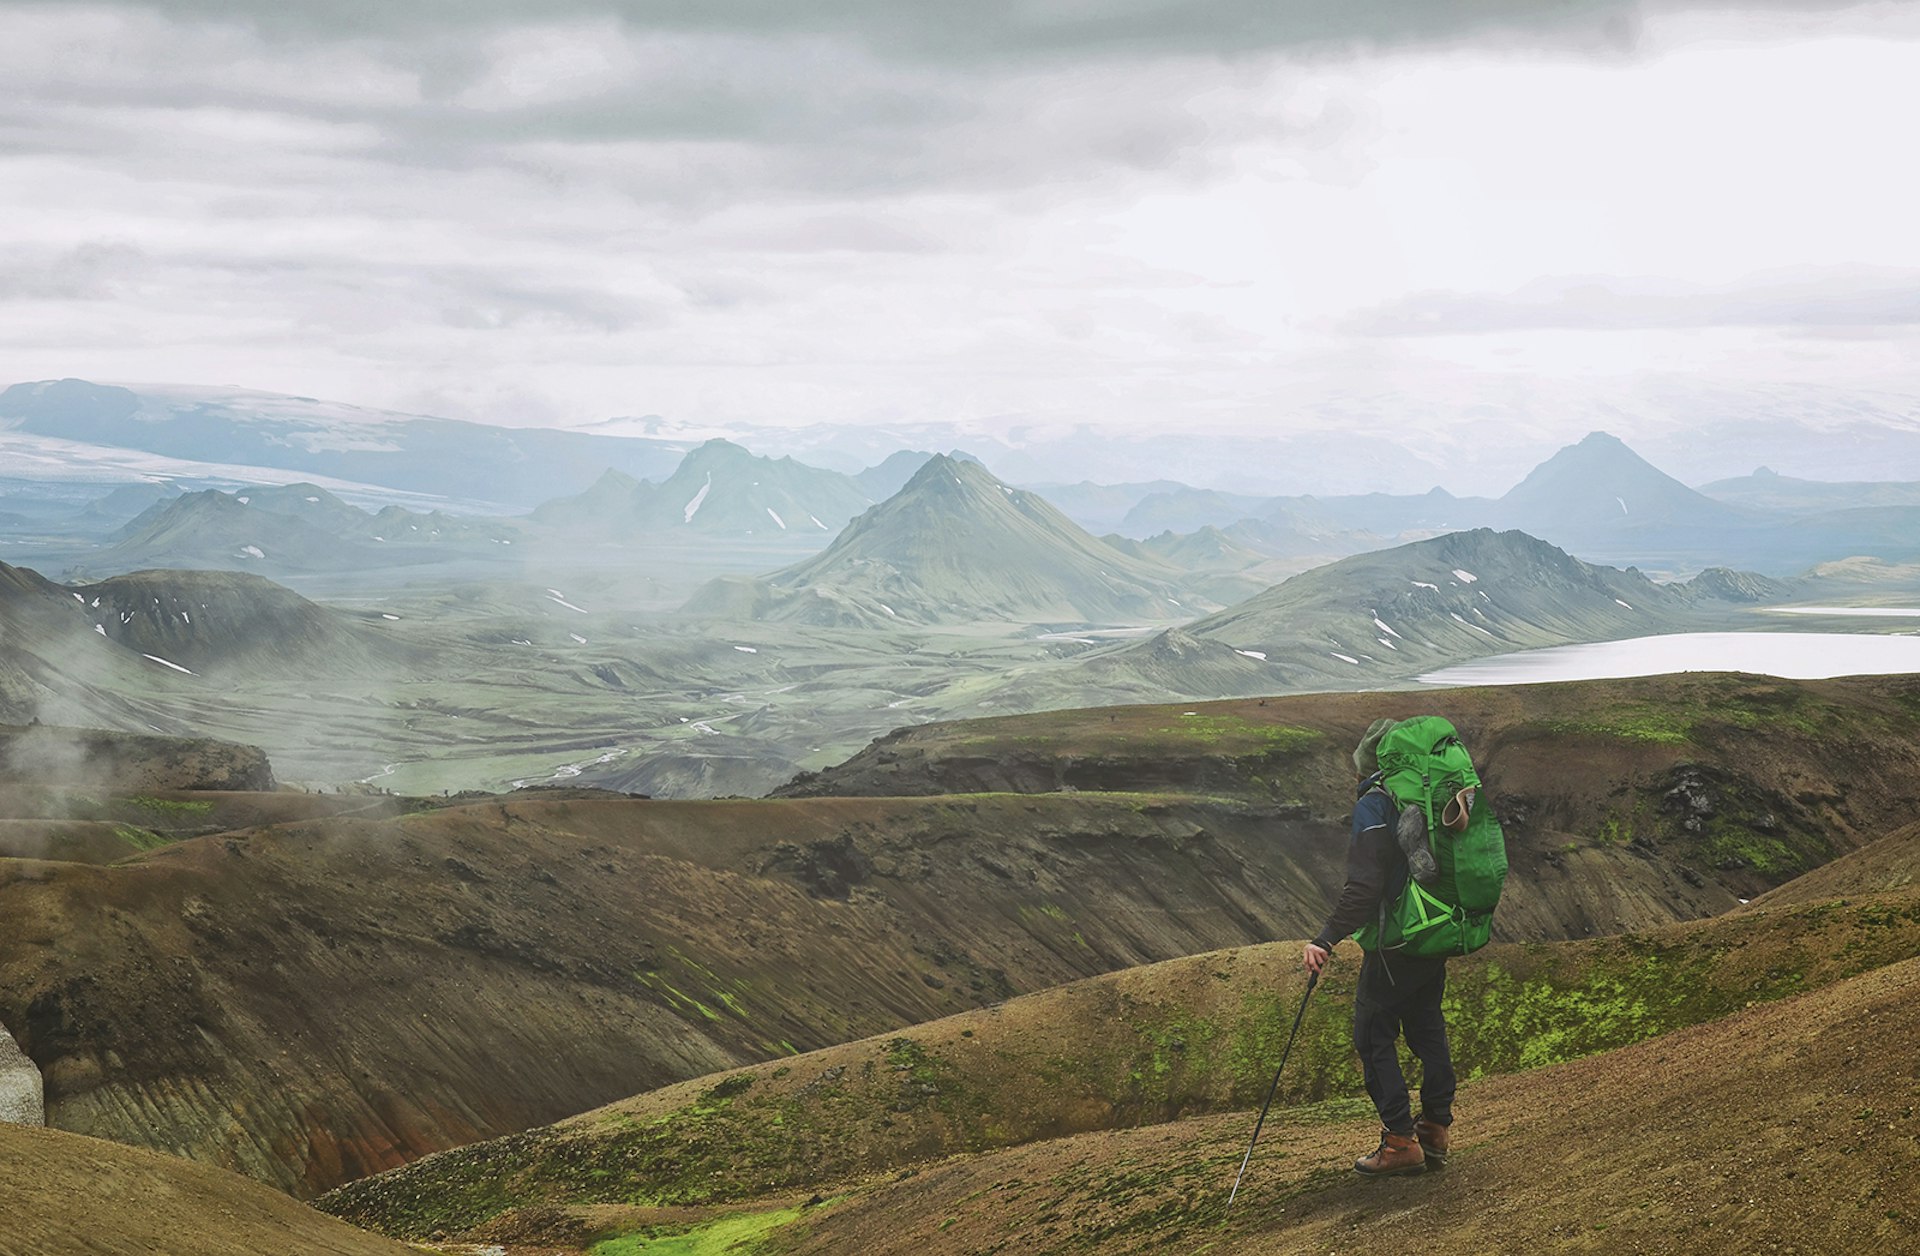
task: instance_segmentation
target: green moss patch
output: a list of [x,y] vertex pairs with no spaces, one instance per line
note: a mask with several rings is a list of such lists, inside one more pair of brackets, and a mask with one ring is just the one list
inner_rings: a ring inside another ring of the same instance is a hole
[[125,824],[115,824],[114,834],[135,850],[144,852],[154,850],[171,844],[175,839],[147,829]]
[[762,1239],[798,1220],[804,1210],[795,1207],[776,1211],[740,1214],[688,1229],[667,1229],[657,1228],[596,1243],[589,1249],[590,1256],[748,1256],[762,1250]]
[[1556,719],[1543,722],[1541,727],[1554,734],[1603,737],[1633,742],[1679,745],[1691,741],[1693,722],[1684,712],[1654,707],[1644,707],[1594,713],[1578,719]]

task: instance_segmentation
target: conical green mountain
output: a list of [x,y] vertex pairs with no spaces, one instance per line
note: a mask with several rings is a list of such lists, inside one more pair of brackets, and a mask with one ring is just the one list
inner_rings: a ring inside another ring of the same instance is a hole
[[1171,569],[1127,555],[1084,531],[1037,495],[1006,486],[977,464],[937,454],[892,498],[861,515],[822,554],[758,580],[721,580],[704,587],[684,609],[691,614],[743,613],[752,617],[827,624],[1095,622],[1183,616]]

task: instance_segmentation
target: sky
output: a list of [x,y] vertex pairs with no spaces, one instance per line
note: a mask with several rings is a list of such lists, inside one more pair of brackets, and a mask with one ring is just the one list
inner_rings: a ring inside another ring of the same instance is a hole
[[1497,398],[1535,411],[1673,386],[1867,396],[1920,427],[1920,180],[1910,149],[1920,106],[1920,7],[1912,3],[1548,0],[662,0],[169,1],[144,4],[0,4],[0,383],[55,377],[232,385],[535,427],[656,413],[686,423],[1056,422],[1199,431],[1332,423],[1371,396],[1420,397],[1450,422]]

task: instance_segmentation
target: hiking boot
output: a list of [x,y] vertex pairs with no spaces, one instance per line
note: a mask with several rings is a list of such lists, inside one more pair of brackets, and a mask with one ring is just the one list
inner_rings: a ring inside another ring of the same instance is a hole
[[1426,1160],[1437,1167],[1446,1163],[1449,1147],[1449,1127],[1423,1116],[1415,1120],[1414,1126],[1415,1134]]
[[1425,1157],[1420,1144],[1413,1134],[1401,1134],[1383,1129],[1380,1144],[1374,1153],[1355,1162],[1355,1170],[1365,1176],[1383,1176],[1422,1172],[1425,1167]]

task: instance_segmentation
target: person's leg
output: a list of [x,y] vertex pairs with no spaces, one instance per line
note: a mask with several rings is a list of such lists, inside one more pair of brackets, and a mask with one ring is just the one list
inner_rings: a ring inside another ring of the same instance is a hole
[[1398,1134],[1412,1133],[1413,1121],[1407,1084],[1399,1062],[1398,1043],[1402,1021],[1394,1002],[1394,988],[1377,954],[1366,954],[1356,988],[1353,1024],[1353,1043],[1362,1065],[1365,1086],[1385,1129]]
[[1422,1065],[1421,1110],[1413,1130],[1427,1160],[1443,1165],[1450,1151],[1450,1131],[1456,1080],[1450,1057],[1444,1014],[1441,1006],[1445,985],[1445,971],[1443,963],[1411,995],[1401,1014],[1406,1041]]
[[1361,1060],[1366,1087],[1383,1124],[1380,1144],[1373,1153],[1354,1162],[1356,1171],[1366,1176],[1383,1176],[1423,1171],[1426,1159],[1415,1132],[1406,1082],[1399,1063],[1398,1050],[1401,1023],[1391,971],[1372,953],[1364,961],[1356,991],[1354,1019],[1354,1043]]
[[1414,993],[1400,1011],[1400,1019],[1407,1045],[1422,1064],[1421,1104],[1423,1116],[1439,1126],[1451,1124],[1456,1078],[1452,1064],[1442,1003],[1445,986],[1445,968],[1442,964]]

